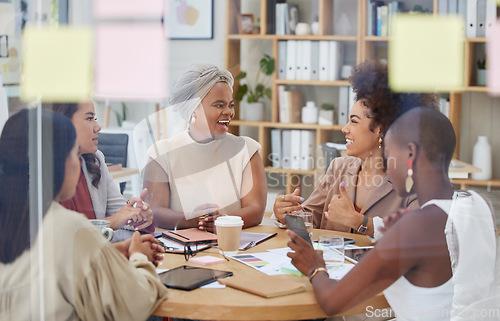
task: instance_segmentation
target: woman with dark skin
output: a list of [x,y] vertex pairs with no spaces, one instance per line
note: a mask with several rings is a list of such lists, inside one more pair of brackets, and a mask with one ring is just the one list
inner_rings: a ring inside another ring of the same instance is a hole
[[[445,116],[434,110],[426,108],[416,108],[401,116],[390,128],[385,138],[385,157],[387,161],[387,171],[398,194],[403,197],[414,190],[420,204],[424,204],[421,208],[407,213],[386,230],[384,236],[370,252],[339,282],[329,279],[321,252],[316,250],[291,231],[287,231],[292,240],[287,244],[295,251],[287,255],[292,258],[292,262],[304,275],[309,275],[318,302],[327,315],[340,313],[383,291],[396,314],[403,320],[443,320],[442,311],[451,311],[451,303],[453,295],[452,272],[448,248],[444,231],[449,215],[439,207],[425,204],[432,200],[451,200],[454,195],[453,187],[448,177],[448,169],[455,146],[455,135],[450,122]],[[405,289],[398,294],[394,296],[395,290]]]

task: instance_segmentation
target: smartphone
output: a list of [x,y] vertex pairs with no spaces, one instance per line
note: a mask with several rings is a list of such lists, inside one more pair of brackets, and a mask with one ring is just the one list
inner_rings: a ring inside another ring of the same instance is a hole
[[301,217],[293,215],[285,215],[285,218],[284,218],[288,228],[304,239],[306,241],[312,246],[312,243],[309,234]]
[[369,247],[364,247],[353,249],[345,249],[345,259],[355,264],[356,264],[374,247],[372,246],[367,246]]

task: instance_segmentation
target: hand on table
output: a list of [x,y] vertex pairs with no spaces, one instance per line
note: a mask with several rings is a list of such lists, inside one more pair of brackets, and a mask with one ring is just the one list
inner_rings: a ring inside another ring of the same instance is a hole
[[218,204],[204,204],[195,208],[195,216],[199,218],[198,224],[198,228],[201,230],[210,232],[215,233],[215,227],[214,223],[218,216],[220,216]]
[[154,238],[151,234],[140,235],[140,233],[136,231],[130,239],[124,242],[129,241],[128,256],[129,258],[133,253],[137,252],[141,253],[147,256],[148,260],[158,267],[159,262],[164,258],[160,253],[165,253],[165,249],[160,245],[158,244],[158,240]]
[[300,196],[300,189],[298,186],[293,193],[284,195],[279,195],[276,199],[274,203],[273,210],[276,217],[281,223],[285,224],[284,216],[294,211],[298,211],[302,210],[301,204],[304,200],[304,198]]
[[380,232],[384,233],[391,227],[405,214],[413,210],[409,208],[404,208],[406,209],[400,209],[395,213],[391,215],[384,218],[383,220],[384,226],[380,226],[379,229]]
[[355,210],[353,202],[350,198],[345,189],[343,181],[339,186],[340,194],[334,194],[328,206],[328,212],[324,212],[327,220],[344,226],[353,228],[355,224],[353,224],[353,220],[357,218],[360,214]]
[[151,209],[148,204],[144,201],[148,192],[146,188],[141,192],[140,198],[134,197],[127,201],[127,205],[121,208],[118,212],[111,216],[107,218],[110,222],[113,229],[118,229],[126,225],[130,225],[138,229],[142,229],[147,227],[152,224],[153,220],[153,214]]
[[287,256],[291,258],[291,263],[302,273],[307,276],[315,269],[319,267],[325,267],[325,263],[323,259],[323,252],[320,250],[314,250],[312,246],[291,230],[286,230],[287,234],[290,236],[291,240],[286,244],[295,252],[288,252]]

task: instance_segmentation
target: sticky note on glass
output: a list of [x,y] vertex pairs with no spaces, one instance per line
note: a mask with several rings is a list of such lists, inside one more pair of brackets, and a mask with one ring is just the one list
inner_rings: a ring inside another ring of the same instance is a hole
[[500,21],[497,20],[493,26],[486,46],[487,48],[487,85],[489,94],[493,96],[500,96]]
[[419,92],[452,91],[462,90],[464,85],[464,27],[463,20],[458,16],[441,16],[435,17],[431,15],[407,15],[397,15],[394,20],[392,29],[393,33],[388,45],[389,75],[389,83],[392,90],[396,91]]
[[134,100],[160,101],[166,98],[168,85],[167,80],[167,41],[164,36],[162,24],[106,23],[101,23],[96,27],[95,62],[95,83],[94,93],[95,97],[117,101]]
[[93,7],[94,17],[98,19],[109,19],[132,18],[161,18],[164,14],[166,0],[143,0],[139,1],[135,0],[94,0]]
[[92,74],[92,50],[93,42],[91,29],[82,27],[40,27],[30,26],[25,28],[23,40],[24,44],[24,53],[21,86],[21,99],[26,100],[59,101],[65,102],[70,101],[76,102],[90,98]]

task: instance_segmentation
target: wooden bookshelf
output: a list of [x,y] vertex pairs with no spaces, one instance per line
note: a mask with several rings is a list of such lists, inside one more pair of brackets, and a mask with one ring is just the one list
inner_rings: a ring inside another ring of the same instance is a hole
[[[226,0],[227,8],[226,27],[226,50],[225,67],[235,75],[239,74],[241,63],[241,43],[246,40],[261,41],[270,41],[272,45],[272,54],[276,61],[276,71],[278,67],[278,41],[283,40],[335,40],[356,46],[355,58],[356,64],[366,60],[379,59],[387,59],[387,56],[383,57],[377,55],[386,48],[391,36],[366,36],[367,6],[368,0],[351,0],[357,4],[357,13],[356,20],[357,34],[348,36],[333,34],[334,18],[333,10],[334,6],[334,0],[311,0],[295,1],[289,0],[290,3],[299,3],[299,10],[303,7],[312,8],[312,1],[318,1],[318,11],[311,14],[318,17],[319,27],[319,34],[306,36],[267,34],[267,11],[267,0],[252,0],[260,5],[260,10],[252,13],[261,20],[260,34],[238,34],[237,14],[245,14],[249,12],[241,12],[242,2],[247,0]],[[272,76],[271,119],[263,122],[249,122],[239,119],[239,105],[236,106],[236,118],[231,122],[230,131],[235,134],[239,134],[239,129],[244,126],[257,128],[258,134],[258,140],[262,147],[261,153],[267,172],[288,175],[314,175],[317,181],[324,171],[294,171],[271,167],[271,162],[267,156],[271,153],[270,134],[271,128],[301,129],[316,130],[316,141],[317,147],[329,140],[331,132],[341,132],[342,125],[325,126],[297,123],[279,123],[278,118],[278,85],[289,85],[301,87],[331,87],[334,92],[339,86],[349,86],[348,82],[344,80],[327,82],[277,79],[277,71]],[[475,79],[477,46],[485,46],[486,38],[470,38],[465,41],[464,51],[465,55],[465,75],[463,91],[474,92],[487,92],[486,87],[475,85]],[[458,91],[449,93],[450,105],[450,119],[454,127],[457,138],[457,147],[454,155],[457,159],[459,154],[462,93]],[[437,15],[438,0],[423,0],[419,2],[424,8],[432,9],[433,15]],[[291,191],[297,185],[287,182],[287,191]],[[403,3],[415,4],[416,1],[402,0]],[[235,92],[240,84],[235,83]],[[310,23],[307,19],[299,19]],[[304,101],[308,100],[305,94]]]

